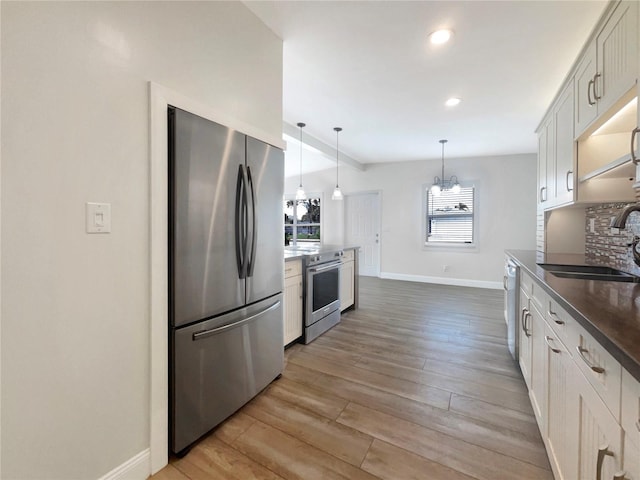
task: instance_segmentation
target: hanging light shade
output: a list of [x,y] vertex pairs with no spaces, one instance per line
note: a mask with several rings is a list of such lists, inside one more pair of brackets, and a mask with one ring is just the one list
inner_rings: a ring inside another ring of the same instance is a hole
[[447,180],[444,180],[444,146],[448,140],[444,139],[438,141],[442,146],[442,177],[435,176],[433,184],[430,189],[431,193],[435,196],[439,196],[443,190],[450,190],[454,193],[460,193],[461,187],[458,181],[457,176],[453,175]]
[[333,192],[332,196],[332,200],[343,200],[343,195],[340,189],[339,184],[339,140],[338,142],[339,133],[343,129],[340,127],[335,127],[334,130],[336,133],[336,186]]
[[303,148],[302,137],[302,130],[307,124],[300,122],[296,124],[299,128],[300,134],[300,153],[299,157],[300,165],[300,173],[299,171],[300,180],[298,189],[296,191],[296,197],[295,195],[296,200],[304,200],[307,198],[302,183],[302,152]]

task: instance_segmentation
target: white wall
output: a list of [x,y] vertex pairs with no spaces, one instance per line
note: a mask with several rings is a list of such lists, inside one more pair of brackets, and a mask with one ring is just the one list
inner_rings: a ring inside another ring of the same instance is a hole
[[[282,131],[282,42],[239,2],[1,2],[2,65],[2,178],[1,182],[2,248],[1,428],[2,478],[88,479],[101,477],[149,447],[149,209],[149,122],[148,81],[155,82],[280,139]],[[88,200],[112,203],[112,234],[86,235],[84,205]]]
[[[462,159],[445,159],[445,176],[456,174],[463,184],[474,183],[479,196],[477,202],[479,235],[478,246],[476,250],[424,249],[421,235],[422,221],[422,185],[432,183],[434,175],[440,175],[441,160],[368,165],[364,173],[345,167],[340,169],[340,185],[344,193],[378,190],[382,191],[381,252],[381,276],[400,276],[437,277],[446,282],[452,279],[463,279],[469,282],[502,282],[505,249],[535,249],[536,183],[536,154]],[[342,243],[344,236],[342,203],[331,201],[331,192],[335,185],[335,169],[305,175],[304,182],[306,191],[324,191],[324,238],[326,243]],[[285,181],[285,192],[294,192],[297,185],[297,177]],[[449,265],[449,271],[443,273],[443,265]]]

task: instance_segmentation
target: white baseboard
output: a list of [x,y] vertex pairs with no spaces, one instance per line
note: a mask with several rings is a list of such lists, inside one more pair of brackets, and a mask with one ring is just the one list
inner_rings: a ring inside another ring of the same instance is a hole
[[146,480],[150,475],[150,449],[145,449],[145,450],[136,455],[111,471],[98,480]]
[[442,277],[437,277],[396,273],[386,272],[381,272],[380,278],[426,283],[470,287],[502,290],[503,286],[502,282],[483,281],[479,280],[461,279]]

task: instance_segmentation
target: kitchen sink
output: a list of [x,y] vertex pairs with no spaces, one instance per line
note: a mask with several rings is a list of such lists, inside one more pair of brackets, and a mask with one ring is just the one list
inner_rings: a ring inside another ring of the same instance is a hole
[[582,279],[591,280],[610,281],[625,282],[640,283],[640,277],[606,266],[584,265],[570,265],[548,264],[537,264],[542,268],[548,271],[553,275],[562,278]]

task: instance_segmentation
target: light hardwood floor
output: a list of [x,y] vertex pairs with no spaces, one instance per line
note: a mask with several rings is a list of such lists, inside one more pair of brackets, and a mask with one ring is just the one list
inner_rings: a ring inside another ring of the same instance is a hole
[[522,377],[507,350],[502,291],[425,284],[360,277],[360,309],[342,314],[342,322],[308,346],[296,345],[285,351],[286,365],[283,376],[209,435],[182,459],[172,458],[168,466],[154,476],[154,480],[269,479],[323,479],[532,480],[553,479]]

